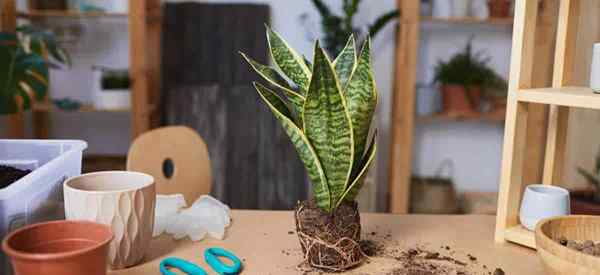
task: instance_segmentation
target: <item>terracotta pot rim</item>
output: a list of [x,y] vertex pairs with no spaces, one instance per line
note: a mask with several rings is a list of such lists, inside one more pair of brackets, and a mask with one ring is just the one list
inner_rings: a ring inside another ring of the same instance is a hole
[[[44,261],[58,259],[64,259],[77,256],[82,255],[109,244],[114,237],[114,235],[110,226],[94,222],[81,220],[57,220],[59,221],[54,221],[32,224],[16,230],[7,235],[2,242],[2,248],[5,253],[12,258],[36,261]],[[31,253],[22,251],[12,247],[7,243],[15,236],[33,228],[45,226],[51,226],[55,224],[85,224],[102,228],[108,231],[108,238],[104,239],[93,245],[82,249],[64,252],[54,253]]]
[[[155,181],[154,177],[148,174],[140,172],[132,171],[125,171],[116,170],[112,171],[106,171],[87,173],[67,179],[63,184],[63,188],[74,192],[78,192],[94,194],[116,194],[121,193],[130,192],[143,189],[153,185]],[[146,178],[146,182],[139,185],[126,188],[111,190],[89,190],[75,187],[71,185],[73,182],[89,177],[101,176],[114,175],[114,174],[129,175],[135,175],[140,176]]]

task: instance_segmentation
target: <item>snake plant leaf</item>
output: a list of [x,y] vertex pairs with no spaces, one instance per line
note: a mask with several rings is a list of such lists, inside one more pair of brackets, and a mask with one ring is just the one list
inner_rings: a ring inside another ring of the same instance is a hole
[[304,95],[308,89],[309,83],[311,77],[311,72],[307,65],[304,62],[303,58],[294,50],[287,43],[280,35],[267,26],[266,25],[267,32],[267,36],[270,52],[274,62],[281,71],[292,81],[299,87]]
[[[244,54],[240,52],[242,56],[247,62],[261,77],[274,86],[282,90],[286,97],[292,105],[292,108],[297,117],[300,118],[302,113],[305,97],[300,94],[296,92],[291,88],[287,82],[274,68],[261,64]],[[302,125],[300,120],[298,125]]]
[[344,96],[339,84],[334,68],[326,54],[317,41],[314,51],[313,72],[304,107],[303,119],[304,123],[304,132],[313,146],[322,165],[327,179],[332,200],[337,201],[341,196],[349,183],[354,155],[352,127]]
[[341,88],[345,88],[348,81],[355,68],[355,64],[357,63],[356,51],[354,35],[351,35],[341,53],[338,55],[333,63],[339,79]]
[[342,196],[342,198],[336,202],[336,207],[340,205],[343,200],[350,201],[350,202],[354,201],[363,184],[365,179],[367,175],[368,170],[375,157],[377,149],[376,140],[377,132],[375,131],[368,149],[366,154],[361,161],[359,166],[360,168],[359,172],[345,192]]
[[256,89],[262,99],[268,106],[275,116],[281,123],[286,133],[287,133],[296,149],[299,156],[304,164],[310,179],[313,185],[313,190],[317,204],[321,208],[330,211],[332,205],[332,201],[326,177],[323,169],[315,151],[309,141],[300,128],[295,125],[290,116],[290,113],[282,99],[274,92],[258,83],[253,83]]
[[355,173],[359,169],[358,165],[359,161],[363,156],[368,136],[370,126],[377,102],[377,95],[375,82],[372,71],[370,59],[370,39],[367,39],[363,45],[357,65],[350,78],[345,90],[345,94],[351,119],[354,138],[354,152],[355,150],[354,161],[355,165],[353,169]]

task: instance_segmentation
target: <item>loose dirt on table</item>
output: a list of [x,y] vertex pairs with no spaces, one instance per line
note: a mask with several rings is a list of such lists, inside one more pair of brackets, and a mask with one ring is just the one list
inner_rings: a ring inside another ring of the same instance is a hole
[[[407,247],[402,245],[392,237],[391,233],[377,233],[383,231],[380,229],[375,229],[375,231],[364,233],[359,245],[362,251],[368,258],[364,264],[348,272],[348,274],[363,275],[504,275],[505,273],[501,268],[489,267],[485,264],[480,263],[478,257],[475,255],[454,250],[448,245],[443,245],[436,249],[432,249],[430,245],[419,245],[411,247]],[[298,266],[298,270],[304,275],[316,275],[333,274],[314,269],[304,263]],[[298,253],[289,253],[292,251],[282,251],[283,254],[290,256],[300,254]],[[373,264],[370,268],[368,264]]]
[[6,187],[20,179],[25,176],[31,172],[31,170],[21,170],[13,167],[2,165],[0,165],[0,189]]

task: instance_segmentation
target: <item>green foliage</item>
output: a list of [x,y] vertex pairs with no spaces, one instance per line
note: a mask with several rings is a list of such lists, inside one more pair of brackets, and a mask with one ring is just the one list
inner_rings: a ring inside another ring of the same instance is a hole
[[129,74],[128,70],[106,70],[106,69],[102,71],[101,85],[102,89],[107,90],[122,90],[129,89],[130,85],[130,81]]
[[589,184],[594,186],[596,192],[594,196],[594,200],[599,203],[600,203],[600,152],[598,152],[595,158],[595,169],[593,172],[589,172],[584,169],[580,167],[577,169],[580,174],[581,175],[587,180]]
[[449,84],[460,85],[466,87],[478,86],[485,90],[507,90],[507,85],[506,81],[491,69],[488,65],[489,61],[489,57],[483,57],[481,53],[473,53],[471,40],[463,51],[456,54],[447,62],[439,61],[435,68],[434,82],[443,85]]
[[18,112],[20,110],[28,110],[34,101],[45,99],[48,88],[49,67],[59,67],[54,61],[64,64],[70,65],[70,60],[67,54],[57,43],[52,34],[42,31],[40,31],[28,26],[18,28],[16,33],[8,33],[4,32],[0,33],[0,114],[10,114]]
[[311,0],[313,4],[321,16],[321,26],[324,33],[323,44],[328,53],[335,55],[341,52],[345,46],[347,38],[351,35],[355,35],[361,42],[368,37],[374,38],[384,26],[400,15],[398,10],[390,11],[380,16],[370,25],[366,27],[367,33],[364,35],[362,28],[354,26],[353,21],[362,0],[343,0],[342,6],[343,8],[343,15],[337,15],[331,12],[330,8],[321,0]]
[[344,201],[353,201],[356,197],[376,153],[376,133],[371,138],[367,149],[366,145],[377,100],[377,93],[370,60],[370,40],[367,39],[359,54],[356,49],[354,38],[350,36],[342,53],[332,62],[317,40],[314,49],[314,57],[312,63],[307,61],[298,54],[278,34],[267,27],[270,50],[274,62],[283,75],[293,81],[295,85],[290,85],[277,69],[261,64],[241,53],[243,57],[254,70],[276,90],[280,91],[283,98],[275,91],[258,83],[253,83],[261,98],[280,122],[294,145],[300,158],[303,162],[313,185],[314,198],[318,206],[329,213]]

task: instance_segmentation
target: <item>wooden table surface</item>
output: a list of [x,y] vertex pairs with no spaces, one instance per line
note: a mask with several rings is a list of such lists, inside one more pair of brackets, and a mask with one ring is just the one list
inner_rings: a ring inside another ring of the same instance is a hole
[[[385,242],[406,249],[418,246],[428,250],[448,254],[444,247],[451,246],[452,257],[466,263],[470,274],[487,274],[497,268],[503,269],[507,275],[525,275],[545,274],[535,251],[512,244],[499,245],[494,243],[493,238],[495,220],[493,216],[466,215],[462,216],[406,215],[376,214],[362,213],[363,236],[376,239],[380,236],[385,236]],[[210,238],[194,243],[186,239],[173,242],[170,237],[163,235],[153,240],[143,263],[132,268],[110,272],[111,275],[141,275],[160,274],[158,267],[160,260],[168,256],[177,256],[196,262],[211,274],[215,274],[204,261],[202,256],[205,248],[217,246],[230,250],[243,259],[244,269],[242,273],[247,275],[254,274],[305,274],[297,268],[302,259],[297,237],[294,233],[294,221],[292,211],[268,211],[234,210],[232,214],[232,222],[223,241]],[[398,262],[388,258],[378,257],[346,274],[385,274],[398,267]],[[469,254],[477,257],[476,261],[469,261]],[[371,235],[374,230],[377,235]]]

